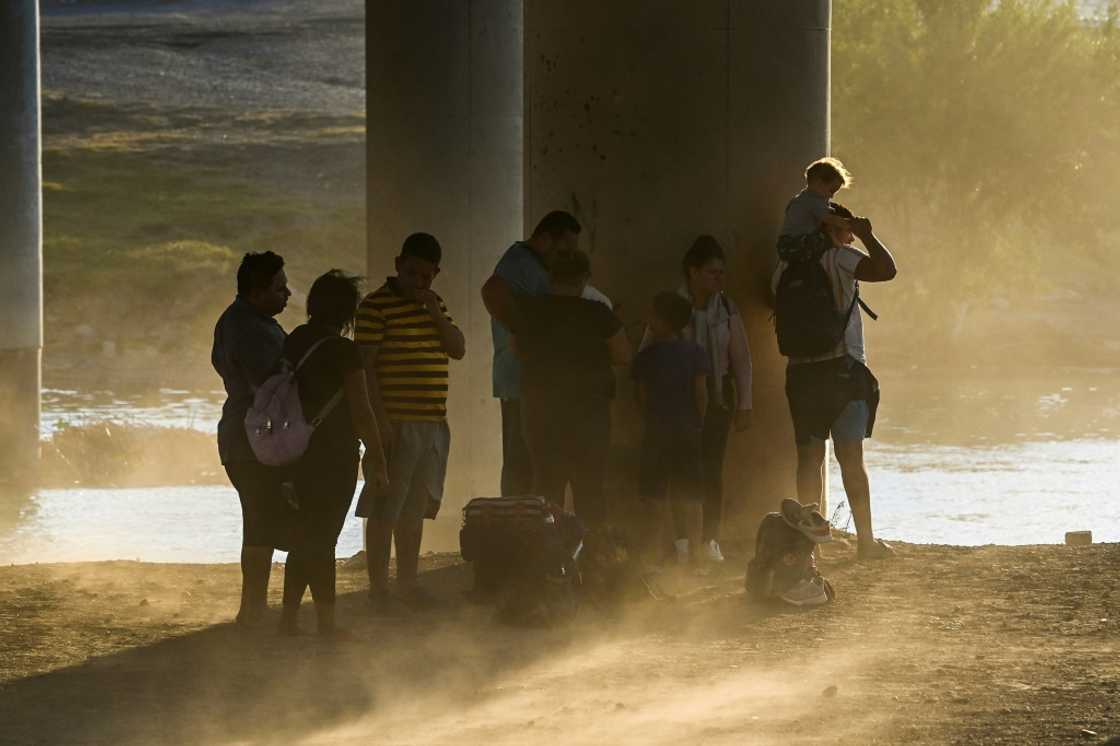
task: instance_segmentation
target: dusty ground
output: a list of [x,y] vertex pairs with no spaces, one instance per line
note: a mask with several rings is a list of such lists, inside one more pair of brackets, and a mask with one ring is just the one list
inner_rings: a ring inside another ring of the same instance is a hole
[[831,608],[802,613],[780,613],[752,606],[741,593],[738,557],[723,572],[665,577],[675,600],[641,604],[616,613],[587,608],[573,625],[545,630],[497,626],[491,609],[458,601],[470,571],[450,557],[429,557],[425,583],[452,601],[446,610],[396,620],[374,619],[365,612],[361,568],[341,568],[342,616],[355,634],[350,642],[279,638],[270,630],[251,637],[226,622],[236,602],[237,567],[116,563],[0,568],[0,742],[7,744],[444,743],[452,744],[589,743],[1006,743],[1101,742],[1120,733],[1120,596],[1115,584],[1120,545],[964,548],[904,546],[895,562],[859,566],[844,550],[823,563],[841,595]]

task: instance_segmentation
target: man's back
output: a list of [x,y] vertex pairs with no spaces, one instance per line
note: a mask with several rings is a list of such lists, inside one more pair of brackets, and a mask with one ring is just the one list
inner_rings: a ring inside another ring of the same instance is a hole
[[[851,308],[851,315],[848,321],[843,340],[833,351],[817,357],[804,359],[791,359],[791,363],[811,362],[841,357],[848,355],[862,363],[867,364],[862,317],[860,307],[852,307],[858,287],[855,274],[859,264],[867,255],[852,246],[832,247],[823,253],[819,261],[828,276],[837,313],[847,313]],[[780,261],[772,278],[772,290],[776,294],[783,273],[788,265],[785,261]]]
[[522,386],[526,395],[543,396],[559,401],[569,398],[578,401],[612,398],[614,394],[614,380],[607,341],[619,331],[621,324],[612,311],[601,303],[577,297],[546,295],[518,298],[519,326],[516,341],[518,352],[523,365]]
[[[513,294],[519,297],[528,296],[541,296],[548,293],[550,286],[548,270],[543,261],[527,243],[519,241],[513,244],[505,253],[496,266],[494,274],[505,282]],[[491,327],[494,351],[493,366],[493,392],[497,399],[517,399],[520,395],[521,371],[520,362],[517,355],[510,345],[510,332],[499,320],[491,318]]]

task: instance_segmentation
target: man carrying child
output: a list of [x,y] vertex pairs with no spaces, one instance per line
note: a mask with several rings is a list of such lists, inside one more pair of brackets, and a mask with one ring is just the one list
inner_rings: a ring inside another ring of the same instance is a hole
[[[892,281],[897,271],[893,256],[874,234],[869,219],[856,217],[843,206],[828,201],[850,178],[838,160],[823,159],[810,165],[806,172],[807,188],[790,201],[779,247],[780,262],[773,279],[779,347],[788,358],[786,392],[795,432],[798,460],[797,485],[800,503],[822,503],[826,440],[832,439],[858,538],[859,558],[874,559],[894,555],[892,548],[873,535],[870,501],[870,488],[863,455],[863,440],[871,435],[879,397],[879,385],[867,366],[858,283]],[[823,314],[814,314],[815,298],[822,298]],[[863,242],[866,254],[851,245],[856,236]],[[813,293],[812,286],[819,283],[821,292]]]

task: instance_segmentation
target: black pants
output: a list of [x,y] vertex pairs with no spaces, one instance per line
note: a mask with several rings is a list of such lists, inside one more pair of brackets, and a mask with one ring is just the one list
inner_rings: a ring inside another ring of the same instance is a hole
[[301,506],[296,514],[298,522],[292,548],[287,557],[283,597],[285,606],[299,606],[305,591],[309,586],[315,603],[334,604],[336,594],[335,548],[349,511],[356,487],[358,466],[357,441],[314,446],[294,470],[295,487]]
[[523,426],[532,460],[533,492],[558,505],[563,505],[567,486],[571,485],[575,513],[587,527],[600,525],[605,519],[604,484],[610,435],[609,399],[586,402],[552,401],[531,397],[522,400],[524,421]]
[[523,432],[522,423],[521,401],[516,399],[501,401],[503,460],[501,478],[501,496],[523,496],[531,493],[533,485],[532,465],[527,443]]
[[732,416],[731,412],[725,409],[716,402],[711,402],[708,408],[701,436],[701,473],[703,489],[703,530],[702,537],[704,541],[719,540],[723,509],[723,468]]

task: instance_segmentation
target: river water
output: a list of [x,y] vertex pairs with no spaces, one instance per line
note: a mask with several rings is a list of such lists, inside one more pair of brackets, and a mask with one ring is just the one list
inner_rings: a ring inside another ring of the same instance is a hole
[[[874,440],[867,441],[867,463],[872,480],[874,513],[878,535],[913,542],[965,545],[1060,543],[1067,530],[1092,530],[1096,541],[1120,541],[1120,503],[1112,494],[1120,482],[1120,387],[1116,371],[1050,371],[1045,378],[1008,383],[924,375],[920,383],[884,379],[884,401]],[[240,537],[240,518],[236,495],[227,485],[120,489],[47,489],[0,510],[0,562],[10,563],[128,559],[168,562],[236,562]],[[60,422],[112,420],[213,431],[221,403],[218,394],[166,391],[139,397],[55,390],[45,392],[43,429],[49,435]],[[840,474],[831,463],[831,508],[838,526],[849,521]],[[349,520],[338,546],[342,557],[362,548],[360,522]],[[440,544],[426,549],[453,550],[450,537]]]

